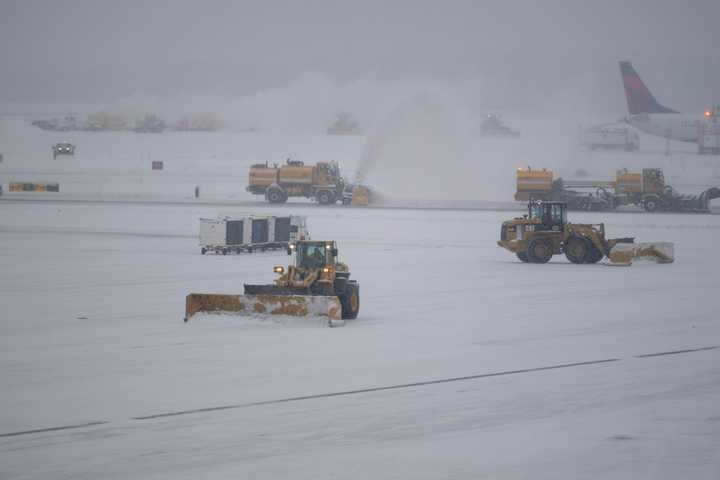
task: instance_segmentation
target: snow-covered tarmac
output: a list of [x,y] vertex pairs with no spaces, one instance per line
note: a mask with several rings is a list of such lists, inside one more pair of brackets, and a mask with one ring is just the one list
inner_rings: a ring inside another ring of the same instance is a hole
[[609,235],[676,242],[676,263],[669,265],[641,264],[628,268],[570,264],[560,256],[547,265],[526,265],[495,245],[501,222],[510,212],[329,208],[294,205],[279,210],[307,214],[314,239],[338,239],[342,256],[361,285],[361,314],[344,328],[328,329],[315,320],[270,321],[210,316],[183,324],[184,296],[190,292],[241,292],[243,282],[270,281],[272,266],[288,262],[283,252],[203,257],[197,245],[197,217],[272,212],[265,206],[0,201],[0,380],[0,478],[502,478],[715,479],[720,477],[720,340],[717,238],[720,233],[720,215],[573,213],[573,221],[605,222]]
[[[17,119],[1,118],[0,216],[0,478],[377,478],[720,479],[720,333],[718,288],[720,215],[619,213],[571,213],[573,222],[605,222],[609,236],[635,236],[640,241],[675,241],[674,265],[637,264],[630,268],[570,264],[561,257],[546,265],[528,265],[496,246],[501,221],[520,211],[512,201],[515,166],[549,167],[566,177],[581,168],[600,178],[612,176],[615,168],[663,167],[670,183],[689,194],[720,184],[717,158],[697,157],[691,145],[673,144],[673,156],[663,155],[664,142],[643,136],[641,152],[586,153],[576,149],[572,124],[517,118],[523,137],[510,141],[461,135],[449,117],[437,123],[438,112],[409,109],[410,124],[388,125],[373,142],[366,138],[270,132],[165,133],[156,136],[116,132],[43,132]],[[244,282],[270,282],[273,266],[289,261],[282,252],[202,257],[197,244],[198,217],[273,213],[307,215],[313,238],[338,240],[342,256],[361,285],[361,316],[343,328],[329,329],[318,320],[280,319],[276,321],[207,316],[183,323],[185,295],[191,292],[240,293]],[[335,159],[351,177],[367,142],[379,151],[367,183],[394,197],[395,208],[326,208],[303,201],[270,207],[244,191],[248,164],[290,156],[308,161]],[[60,193],[8,193],[10,181],[60,182]],[[49,146],[65,139],[78,144],[77,156],[52,159]],[[166,162],[163,172],[149,169],[154,159]]]

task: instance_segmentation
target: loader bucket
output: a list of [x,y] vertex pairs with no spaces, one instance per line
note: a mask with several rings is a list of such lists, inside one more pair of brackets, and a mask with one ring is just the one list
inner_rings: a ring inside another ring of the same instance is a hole
[[670,242],[648,242],[646,243],[619,243],[612,248],[608,256],[608,265],[627,266],[631,265],[634,259],[645,259],[654,261],[658,263],[672,263],[674,260],[674,244]]
[[252,317],[259,317],[268,315],[309,316],[327,317],[329,325],[333,326],[342,324],[341,315],[341,305],[339,299],[334,296],[302,295],[251,294],[239,295],[190,293],[186,298],[186,308],[185,319],[186,323],[195,313],[227,313]]

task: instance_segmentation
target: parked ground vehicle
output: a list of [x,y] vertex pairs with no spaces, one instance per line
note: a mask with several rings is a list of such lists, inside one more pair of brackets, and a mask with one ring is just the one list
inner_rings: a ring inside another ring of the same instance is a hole
[[11,192],[56,192],[56,193],[60,191],[60,187],[59,183],[55,182],[16,182],[10,181],[8,191]]
[[331,204],[343,199],[343,193],[345,186],[345,182],[340,173],[337,162],[320,162],[315,165],[306,165],[302,162],[288,159],[284,165],[255,164],[251,166],[249,173],[249,184],[246,191],[255,194],[262,194],[271,203],[282,203],[287,201],[289,197],[304,197],[314,199],[321,204]]
[[720,197],[720,188],[714,187],[695,195],[686,195],[678,193],[674,188],[666,184],[662,170],[657,168],[642,169],[642,173],[629,172],[626,168],[618,171],[614,180],[571,179],[553,178],[553,171],[544,170],[520,169],[516,172],[517,181],[516,200],[527,201],[531,199],[567,202],[569,209],[584,210],[609,210],[624,205],[637,205],[649,212],[660,211],[689,212],[709,212],[710,201]]
[[334,122],[327,129],[327,135],[342,135],[357,134],[362,133],[358,124],[348,113],[339,113]]
[[87,125],[87,131],[121,131],[128,130],[130,123],[126,115],[118,113],[112,113],[104,111],[88,114]]
[[[528,215],[503,222],[498,245],[514,253],[522,262],[539,263],[547,263],[553,255],[564,254],[571,263],[597,263],[606,256],[612,264],[629,265],[634,258],[645,257],[653,258],[660,263],[669,263],[674,260],[672,243],[651,243],[635,244],[633,238],[606,239],[604,224],[574,224],[567,221],[567,203],[561,202],[530,201],[528,205]],[[616,247],[623,243],[630,248]]]
[[520,132],[512,129],[502,123],[500,117],[494,114],[488,114],[483,121],[481,125],[481,136],[486,137],[520,137]]
[[359,284],[354,280],[350,280],[350,271],[347,265],[339,261],[337,247],[335,241],[300,241],[289,245],[288,254],[295,253],[295,262],[286,269],[278,265],[273,269],[279,276],[273,284],[257,285],[244,284],[244,295],[204,294],[191,293],[187,296],[185,322],[198,312],[232,313],[245,316],[274,315],[307,316],[326,316],[331,326],[344,324],[343,319],[355,319],[359,313],[360,303]]
[[76,147],[72,144],[67,142],[61,142],[56,144],[52,148],[53,158],[57,158],[59,156],[63,155],[74,156],[75,151]]
[[166,124],[164,120],[158,116],[154,114],[146,114],[143,118],[136,121],[133,131],[137,133],[162,133],[166,128]]
[[305,217],[291,215],[279,217],[273,216],[252,216],[239,218],[223,217],[214,219],[200,218],[200,240],[201,254],[211,253],[222,254],[272,250],[287,248],[289,243],[302,240],[309,240],[310,236],[307,230]]
[[707,154],[720,155],[720,104],[711,109],[707,110],[703,118],[698,124],[698,153],[701,155]]
[[623,149],[629,151],[637,150],[639,147],[639,137],[637,132],[626,124],[604,124],[594,126],[581,130],[580,144],[591,150],[602,149]]

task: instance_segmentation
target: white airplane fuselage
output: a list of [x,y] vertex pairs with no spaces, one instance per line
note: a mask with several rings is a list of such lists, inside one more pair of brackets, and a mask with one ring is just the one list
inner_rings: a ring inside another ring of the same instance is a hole
[[703,120],[703,115],[697,115],[678,113],[643,113],[629,116],[628,121],[631,125],[644,132],[649,134],[680,141],[691,142],[697,142],[698,138],[699,122]]

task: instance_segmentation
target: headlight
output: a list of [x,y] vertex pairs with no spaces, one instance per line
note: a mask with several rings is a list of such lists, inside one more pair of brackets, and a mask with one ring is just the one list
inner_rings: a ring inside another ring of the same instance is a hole
[[280,266],[275,266],[273,269],[274,273],[281,274],[285,273],[284,272],[284,267]]
[[324,267],[323,270],[324,273],[328,273],[332,270],[328,267]]

